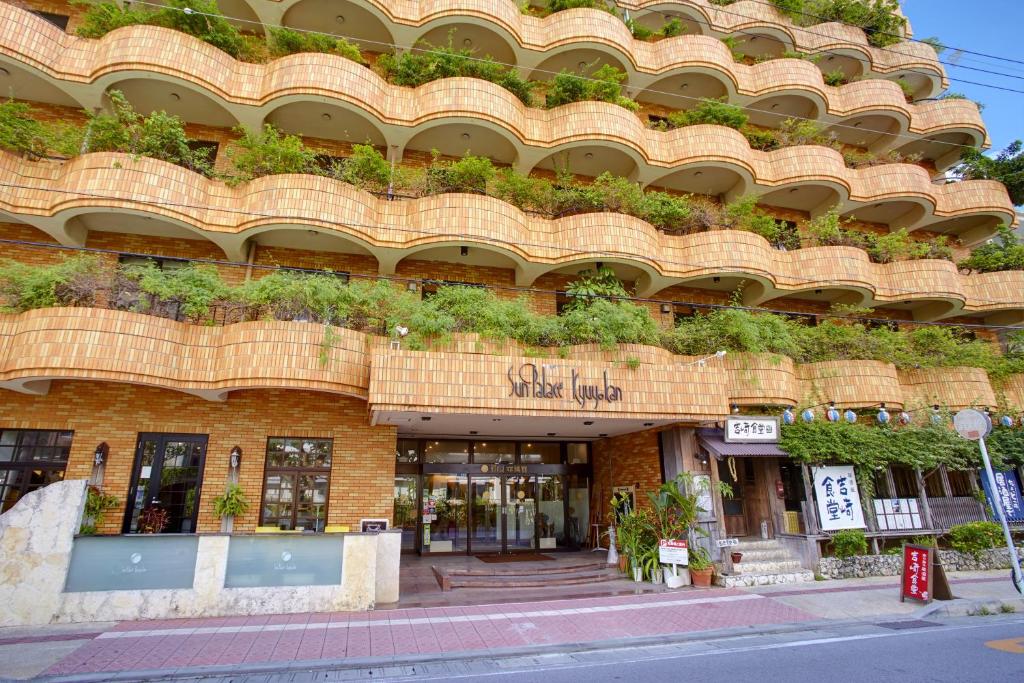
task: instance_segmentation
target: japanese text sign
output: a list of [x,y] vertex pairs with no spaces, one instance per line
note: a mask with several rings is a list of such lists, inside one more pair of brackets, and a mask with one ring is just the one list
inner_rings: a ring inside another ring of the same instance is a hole
[[726,421],[726,427],[724,433],[724,441],[730,443],[777,443],[779,438],[779,419],[775,417],[758,416],[760,417],[729,416]]
[[903,553],[903,559],[901,589],[901,601],[908,599],[917,600],[927,603],[932,600],[932,573],[933,549],[921,546],[911,545],[905,545]]
[[814,487],[820,521],[821,529],[825,531],[848,529],[865,528],[863,513],[853,467],[849,465],[819,467],[814,470]]
[[986,496],[991,505],[1000,504],[1008,522],[1017,522],[1024,521],[1024,502],[1016,473],[1011,470],[1006,471],[994,471],[996,492],[991,491],[987,477],[983,477],[983,484]]
[[665,564],[688,565],[688,545],[687,540],[663,539],[659,541],[659,559],[660,563]]

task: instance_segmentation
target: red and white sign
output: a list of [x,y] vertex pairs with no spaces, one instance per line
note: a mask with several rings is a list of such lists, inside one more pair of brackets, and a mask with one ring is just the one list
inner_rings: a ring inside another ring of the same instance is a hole
[[929,603],[933,599],[932,590],[933,548],[913,545],[904,545],[901,590],[901,601],[908,599]]
[[688,565],[688,544],[687,540],[666,539],[659,540],[659,559],[660,563],[665,564]]

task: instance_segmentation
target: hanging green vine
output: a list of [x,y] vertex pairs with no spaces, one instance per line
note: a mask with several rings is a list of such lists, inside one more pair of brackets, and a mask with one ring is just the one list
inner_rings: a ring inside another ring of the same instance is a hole
[[[976,444],[961,438],[956,432],[944,425],[871,426],[854,423],[817,421],[810,423],[800,423],[783,427],[779,446],[794,458],[802,462],[818,464],[836,462],[854,465],[858,472],[858,480],[862,487],[872,488],[868,472],[883,469],[891,465],[900,465],[913,468],[930,469],[942,464],[953,470],[971,469],[980,465],[980,453]],[[1002,455],[1004,448],[1000,446],[989,450],[995,466],[1004,466]],[[1010,430],[996,430],[1012,433],[1014,437],[1002,437],[1024,445],[1024,435]]]

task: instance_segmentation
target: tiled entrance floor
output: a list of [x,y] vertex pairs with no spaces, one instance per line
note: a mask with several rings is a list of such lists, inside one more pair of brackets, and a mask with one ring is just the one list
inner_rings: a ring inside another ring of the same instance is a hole
[[499,602],[505,603],[583,597],[629,596],[663,592],[665,586],[654,586],[650,582],[636,583],[626,579],[565,586],[554,585],[542,588],[517,588],[506,591],[493,588],[459,588],[446,592],[442,591],[432,569],[434,565],[451,569],[491,570],[497,572],[514,572],[528,574],[535,570],[544,571],[559,567],[580,565],[586,563],[601,564],[607,553],[582,551],[550,554],[554,561],[495,563],[485,563],[471,556],[427,556],[403,555],[401,560],[400,581],[400,599],[397,603],[377,605],[377,610],[410,607],[428,607],[474,605]]

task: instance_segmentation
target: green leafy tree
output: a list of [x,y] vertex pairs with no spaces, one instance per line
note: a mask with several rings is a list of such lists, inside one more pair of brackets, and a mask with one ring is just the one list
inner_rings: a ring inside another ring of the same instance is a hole
[[552,108],[579,101],[600,101],[613,103],[635,112],[639,109],[639,103],[621,94],[622,84],[626,77],[626,73],[606,63],[587,76],[563,70],[550,81],[546,99],[546,107]]
[[993,158],[973,148],[966,148],[958,166],[954,168],[954,172],[964,179],[987,179],[999,181],[1006,187],[1014,206],[1024,205],[1024,151],[1022,151],[1023,142],[1018,139]]
[[1024,246],[1014,231],[1008,225],[1004,225],[999,228],[997,236],[974,250],[969,257],[959,262],[958,267],[973,271],[982,272],[993,272],[1011,270],[1024,270]]

